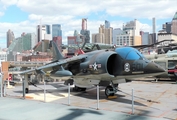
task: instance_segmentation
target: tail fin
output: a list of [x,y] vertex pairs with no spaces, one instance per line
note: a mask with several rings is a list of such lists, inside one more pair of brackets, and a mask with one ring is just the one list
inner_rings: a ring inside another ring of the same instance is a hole
[[52,44],[53,54],[53,61],[60,60],[60,59],[64,59],[65,58],[60,51],[57,46],[55,42],[53,41],[52,40]]

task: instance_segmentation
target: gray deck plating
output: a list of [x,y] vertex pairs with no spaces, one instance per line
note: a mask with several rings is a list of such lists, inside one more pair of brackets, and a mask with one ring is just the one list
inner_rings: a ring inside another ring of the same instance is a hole
[[[43,91],[44,90],[40,89],[45,87],[42,85],[38,85],[38,88],[30,85],[30,93],[26,95],[27,97],[24,101],[22,98],[22,86],[15,86],[15,88],[7,89],[7,96],[4,98],[0,98],[0,119],[44,119],[57,119],[62,120],[71,119],[76,120],[97,118],[105,120],[109,119],[120,120],[137,119],[141,120],[144,119],[151,120],[162,119],[173,120],[177,119],[177,84],[166,83],[162,83],[140,82],[134,82],[122,84],[119,85],[119,90],[116,95],[118,97],[115,99],[106,99],[104,92],[104,88],[100,87],[100,97],[99,110],[96,110],[97,106],[96,89],[95,87],[89,89],[85,92],[74,92],[71,90],[70,102],[70,106],[68,106],[68,93],[67,87],[60,83],[48,83],[46,86],[47,90],[46,99],[46,103],[43,102],[44,98]],[[134,115],[131,115],[132,110],[131,91],[134,87],[134,98],[135,102],[134,109]]]

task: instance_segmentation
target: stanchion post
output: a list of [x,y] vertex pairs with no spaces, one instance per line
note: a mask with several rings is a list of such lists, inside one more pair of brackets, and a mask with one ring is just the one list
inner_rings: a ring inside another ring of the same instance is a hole
[[132,114],[134,114],[134,89],[132,87]]
[[97,85],[97,111],[99,108],[99,85]]
[[68,83],[68,105],[70,105],[70,83]]
[[44,102],[46,102],[46,85],[44,80]]
[[4,96],[6,96],[6,83],[4,83]]
[[23,94],[23,99],[25,99],[25,80],[22,80],[23,86],[22,84]]
[[0,89],[1,97],[3,97],[3,83],[2,78],[2,74],[0,72],[0,83],[1,91]]

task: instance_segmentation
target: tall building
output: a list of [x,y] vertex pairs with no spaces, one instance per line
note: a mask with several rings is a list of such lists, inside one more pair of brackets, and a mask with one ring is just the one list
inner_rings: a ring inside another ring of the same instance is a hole
[[113,42],[113,29],[114,28],[110,27],[110,22],[106,20],[105,19],[105,24],[104,25],[100,25],[99,29],[99,33],[92,34],[92,43],[97,43],[112,44]]
[[104,25],[100,25],[99,30],[100,35],[101,33],[104,34],[103,43],[108,44],[112,44],[112,38],[113,28],[109,27],[111,28],[105,28],[105,26]]
[[124,46],[130,46],[134,45],[134,40],[133,31],[131,30],[127,30],[129,31],[124,31],[120,34],[117,35],[117,45]]
[[162,29],[164,30],[161,30],[167,33],[171,33],[171,30],[172,22],[166,22],[166,23],[162,25]]
[[172,34],[173,34],[177,35],[177,12],[176,12],[172,20],[171,29]]
[[37,41],[40,42],[42,40],[52,40],[51,36],[51,32],[50,25],[37,25],[37,29],[36,27],[37,31]]
[[153,28],[152,26],[153,30],[153,33],[156,33],[156,22],[155,18],[152,18],[152,22]]
[[28,34],[23,34],[22,36],[15,39],[9,47],[8,51],[13,51],[20,52],[33,49],[33,47],[37,44],[36,37],[35,33],[26,33]]
[[[7,53],[3,51],[0,51],[0,62],[5,61],[7,61]],[[1,63],[0,66],[1,68]]]
[[33,48],[36,44],[37,43],[35,34],[33,33],[29,33],[25,34],[22,34],[22,36],[15,39],[10,45],[7,52],[8,53],[7,58],[8,61],[14,60],[14,56],[17,52],[21,52],[20,53],[24,51],[30,50],[34,49]]
[[80,34],[84,37],[84,41],[87,43],[90,43],[90,32],[91,31],[87,30],[87,20],[88,19],[84,18],[82,20],[82,28],[80,32]]
[[[78,43],[76,41],[77,37],[75,36],[68,36],[67,38],[68,42],[68,46],[76,45]],[[73,47],[69,47],[68,49],[68,53],[75,53],[78,48]]]
[[157,42],[156,39],[156,22],[155,18],[152,18],[152,27],[153,25],[152,30],[153,31],[152,34],[150,34],[152,38],[152,44],[156,43]]
[[[171,39],[175,40],[176,43],[177,41],[177,11],[174,16],[175,17],[173,17],[171,22],[166,22],[164,25],[163,23],[162,30],[158,31],[158,42],[164,40],[171,40]],[[162,44],[167,44],[170,42],[168,41],[167,41]]]
[[[163,40],[176,40],[173,42],[177,42],[177,35],[176,34],[168,33],[158,33],[158,42],[162,41]],[[169,41],[165,41],[167,42],[163,42],[163,44],[169,44],[171,42]]]
[[55,37],[62,37],[62,33],[61,26],[60,24],[52,24],[52,38]]
[[142,45],[146,45],[150,44],[150,37],[149,32],[144,32],[142,31],[140,32],[142,40]]
[[7,32],[7,49],[9,47],[12,42],[15,38],[13,31],[10,30],[10,28]]
[[97,34],[92,34],[92,43],[104,43],[105,37],[104,39],[104,34],[102,33],[95,33]]
[[117,28],[113,29],[113,44],[117,45],[117,36],[116,38],[117,35],[122,33],[123,32],[120,28]]
[[59,24],[52,24],[52,39],[56,44],[59,50],[62,51],[62,46],[61,48],[62,44],[62,34],[61,25]]
[[50,25],[45,25],[46,29],[46,33],[49,34],[51,34],[51,30]]
[[141,45],[141,41],[140,30],[139,20],[138,22],[136,19],[133,21],[128,22],[124,25],[123,26],[123,31],[121,33],[117,34],[117,45],[126,45],[130,46],[135,45]]
[[80,33],[79,35],[76,29],[74,32],[74,36],[76,36],[76,42],[78,43],[82,43],[83,41],[84,40],[80,38],[82,37]]
[[33,49],[33,48],[37,43],[36,39],[36,35],[33,33],[26,33],[28,34],[24,34],[21,36],[23,44],[21,45],[23,46],[22,50],[24,51]]
[[82,27],[81,25],[82,29],[83,30],[87,30],[87,20],[88,19],[84,18],[82,20]]
[[105,21],[105,28],[110,28],[110,22],[106,20]]

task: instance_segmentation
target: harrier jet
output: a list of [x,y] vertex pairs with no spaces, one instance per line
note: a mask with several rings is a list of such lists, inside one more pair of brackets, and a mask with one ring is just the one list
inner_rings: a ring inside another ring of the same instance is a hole
[[[35,72],[39,74],[44,74],[48,71],[50,71],[50,76],[54,78],[60,77],[65,78],[63,77],[71,78],[73,79],[75,87],[75,89],[80,89],[84,90],[89,87],[95,85],[106,86],[105,90],[105,94],[108,98],[108,96],[113,96],[117,91],[117,86],[119,83],[126,82],[127,79],[140,77],[153,76],[159,75],[164,73],[165,71],[162,67],[153,62],[150,61],[143,56],[137,49],[130,47],[125,47],[117,48],[114,50],[97,50],[71,57],[72,58],[67,58],[63,57],[61,53],[58,49],[55,43],[53,43],[53,47],[56,60],[50,63],[35,69],[23,71],[22,74],[26,74],[30,73]],[[26,86],[26,93],[28,92],[28,88]]]

